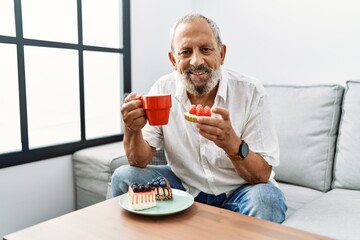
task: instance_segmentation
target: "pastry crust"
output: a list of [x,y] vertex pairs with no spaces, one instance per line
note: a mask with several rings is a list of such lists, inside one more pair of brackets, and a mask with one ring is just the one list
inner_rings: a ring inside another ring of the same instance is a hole
[[196,122],[194,123],[198,122],[199,116],[192,114],[191,114],[188,112],[184,113],[184,115],[185,119],[191,122]]

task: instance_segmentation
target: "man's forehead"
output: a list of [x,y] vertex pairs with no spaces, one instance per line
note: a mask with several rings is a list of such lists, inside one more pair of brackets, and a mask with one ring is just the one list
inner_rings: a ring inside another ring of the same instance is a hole
[[198,31],[212,31],[209,25],[204,19],[200,18],[193,18],[195,19],[190,19],[187,21],[179,24],[176,29],[175,31],[175,35],[182,33],[182,32],[196,29]]
[[215,47],[213,46],[217,44],[216,43],[214,39],[207,37],[201,37],[197,36],[193,38],[190,38],[186,37],[180,38],[174,43],[175,47],[175,48],[180,49],[198,47]]
[[196,20],[189,21],[178,26],[178,27],[175,32],[174,37],[174,43],[182,45],[186,45],[192,42],[199,41],[203,42],[207,42],[207,44],[212,44],[214,40],[215,41],[216,41],[215,36],[212,30],[205,20],[199,19],[203,21],[201,22],[202,23],[194,21]]

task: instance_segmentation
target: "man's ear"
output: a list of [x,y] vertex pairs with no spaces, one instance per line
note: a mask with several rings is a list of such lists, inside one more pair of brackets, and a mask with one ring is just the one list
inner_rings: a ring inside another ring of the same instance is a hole
[[221,64],[222,66],[223,64],[225,59],[226,53],[226,46],[227,45],[223,44],[220,50]]
[[176,70],[177,70],[177,66],[176,61],[172,53],[173,52],[168,52],[168,55],[169,59],[174,67],[175,69]]

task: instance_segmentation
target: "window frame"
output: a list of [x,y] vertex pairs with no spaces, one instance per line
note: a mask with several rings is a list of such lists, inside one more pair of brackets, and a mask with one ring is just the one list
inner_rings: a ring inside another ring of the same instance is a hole
[[[0,35],[0,43],[16,44],[17,52],[18,76],[20,123],[22,151],[0,154],[0,169],[13,166],[52,158],[71,154],[78,150],[85,148],[123,140],[123,134],[120,134],[87,140],[85,134],[85,124],[84,65],[83,52],[88,50],[95,51],[118,53],[123,55],[123,66],[120,67],[123,69],[123,87],[120,96],[124,96],[125,92],[131,92],[131,62],[130,29],[130,0],[118,0],[122,2],[123,46],[120,48],[113,48],[83,45],[82,24],[82,0],[77,0],[78,44],[28,39],[24,39],[23,34],[23,27],[21,7],[21,0],[14,0],[15,21],[16,35],[15,37]],[[29,150],[28,126],[26,96],[26,87],[24,57],[24,46],[37,46],[57,48],[78,50],[79,62],[79,82],[80,112],[81,134],[81,140],[77,142],[68,143],[34,149]]]

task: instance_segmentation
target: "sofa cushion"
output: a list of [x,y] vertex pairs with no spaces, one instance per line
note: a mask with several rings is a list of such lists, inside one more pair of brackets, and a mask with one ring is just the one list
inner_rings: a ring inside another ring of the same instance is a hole
[[360,233],[360,192],[351,190],[339,189],[335,189],[326,193],[319,198],[300,209],[289,218],[285,220],[283,224],[289,226],[331,237],[335,239],[359,239]]
[[334,177],[333,188],[345,188],[349,189],[360,190],[360,173],[359,175],[360,167],[360,81],[347,81],[347,89],[344,97],[342,117],[340,124],[337,151],[334,166]]
[[77,151],[72,156],[74,168],[76,191],[76,209],[78,209],[97,203],[106,199],[108,186],[108,182],[110,182],[111,176],[115,169],[120,165],[127,164],[127,160],[118,157],[125,155],[125,153],[122,142],[117,142],[115,143],[105,144],[100,146],[92,147]]
[[332,178],[332,171],[336,140],[340,115],[340,111],[344,87],[336,84],[331,85],[313,85],[303,86],[265,85],[268,94],[277,131],[279,140],[280,152],[280,165],[274,168],[276,180],[313,188],[324,192],[330,189]]
[[305,187],[289,184],[279,182],[279,186],[283,192],[285,196],[286,201],[288,208],[286,214],[286,218],[290,217],[291,215],[299,209],[323,195],[324,193],[320,191]]

